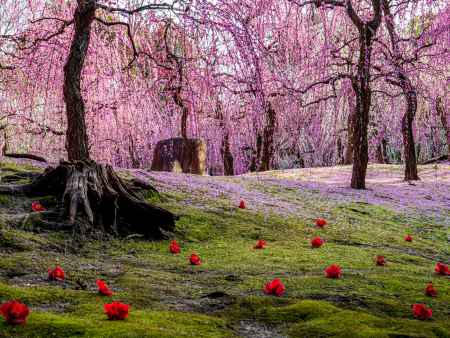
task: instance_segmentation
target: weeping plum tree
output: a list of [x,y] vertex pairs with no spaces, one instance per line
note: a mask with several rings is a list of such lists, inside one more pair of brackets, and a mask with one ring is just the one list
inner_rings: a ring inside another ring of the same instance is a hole
[[388,0],[382,0],[382,4],[386,26],[388,31],[391,45],[392,57],[395,79],[388,79],[389,83],[390,83],[401,88],[404,97],[406,102],[406,111],[403,115],[401,125],[404,149],[405,167],[405,172],[404,179],[407,181],[419,179],[417,167],[417,163],[414,138],[413,129],[413,124],[417,109],[417,91],[408,75],[402,65],[402,57],[398,47],[399,39],[395,27],[394,18],[391,12],[390,5]]
[[[90,158],[86,124],[86,114],[81,88],[81,77],[90,41],[92,25],[96,19],[96,11],[101,10],[111,13],[119,13],[130,15],[146,10],[172,10],[174,6],[166,4],[157,4],[147,5],[134,9],[116,8],[103,5],[95,0],[77,0],[77,5],[71,21],[64,21],[63,28],[74,25],[73,37],[64,70],[64,84],[63,89],[67,120],[66,145],[69,162],[63,162],[57,167],[48,169],[30,184],[18,186],[1,186],[0,191],[4,193],[21,193],[35,196],[52,194],[58,196],[62,201],[61,213],[58,217],[58,221],[65,220],[82,234],[91,232],[128,233],[140,233],[149,238],[164,238],[174,227],[175,215],[163,209],[148,204],[142,199],[116,174],[111,166],[98,164]],[[106,21],[97,18],[99,22],[107,26],[118,25],[126,26],[131,40],[130,28],[127,23]],[[135,56],[137,49],[133,49]]]
[[[24,25],[24,34],[8,40],[10,32],[0,31],[1,116],[11,116],[1,121],[8,136],[8,148],[16,152],[26,143],[26,150],[54,161],[70,152],[69,161],[79,158],[92,159],[120,166],[145,166],[152,161],[153,146],[162,139],[180,134],[180,114],[172,114],[183,110],[174,100],[180,77],[176,61],[159,58],[152,43],[156,27],[164,27],[169,18],[163,11],[171,11],[170,20],[186,36],[194,51],[193,58],[183,56],[183,86],[177,100],[189,109],[189,123],[181,123],[186,134],[204,138],[212,150],[208,158],[210,168],[227,165],[229,173],[243,173],[249,169],[249,161],[242,149],[254,150],[254,170],[270,168],[270,164],[292,166],[294,153],[309,153],[304,165],[331,165],[344,160],[354,163],[353,156],[364,159],[355,164],[357,183],[361,183],[366,167],[364,138],[368,139],[369,157],[376,160],[376,147],[385,139],[391,161],[399,160],[402,122],[406,109],[401,108],[406,100],[401,87],[387,83],[386,78],[399,83],[391,39],[385,24],[375,31],[369,24],[376,19],[374,1],[316,0],[191,0],[189,11],[174,15],[173,8],[154,5],[146,11],[111,7],[114,3],[124,6],[122,0],[96,1],[95,16],[83,15],[78,22],[90,22],[91,31],[79,27],[80,37],[89,36],[84,63],[73,66],[83,53],[68,54],[69,46],[75,38],[73,34],[75,5],[87,6],[91,1],[33,0],[23,4],[34,11],[31,19],[10,19],[18,25]],[[435,153],[440,140],[432,133],[442,122],[430,122],[429,115],[447,115],[445,86],[448,69],[448,21],[450,10],[445,1],[412,0],[402,1],[393,0],[389,2],[401,65],[417,95],[417,115],[415,119],[414,141],[421,145],[421,157],[425,160]],[[407,36],[420,34],[424,22],[430,22],[434,28],[420,40]],[[352,5],[360,20],[356,27],[349,15],[348,5]],[[210,117],[219,99],[223,118]],[[368,106],[373,117],[366,133],[364,120]],[[432,37],[434,44],[430,49],[418,51]],[[67,122],[72,138],[61,135]],[[355,154],[352,150],[353,144],[362,145]],[[9,27],[1,16],[0,28]],[[6,0],[13,10],[17,1]],[[443,98],[436,110],[436,96]],[[170,52],[176,52],[170,36]],[[350,141],[348,147],[344,136],[347,132]],[[358,126],[359,137],[351,131]],[[360,118],[352,122],[354,114],[359,114]],[[75,118],[69,121],[66,112]]]

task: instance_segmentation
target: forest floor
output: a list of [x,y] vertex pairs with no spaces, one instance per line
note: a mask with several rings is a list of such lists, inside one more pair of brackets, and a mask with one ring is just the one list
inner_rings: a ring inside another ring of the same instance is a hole
[[[434,274],[434,266],[439,261],[449,264],[450,258],[450,163],[420,166],[421,181],[410,184],[402,181],[402,167],[393,165],[370,165],[368,176],[368,190],[361,192],[348,189],[350,167],[340,167],[286,170],[230,177],[211,177],[131,170],[121,171],[124,177],[136,176],[149,181],[160,191],[160,196],[147,194],[149,201],[179,214],[175,237],[183,249],[179,255],[169,254],[169,241],[149,242],[137,237],[86,242],[82,247],[74,247],[69,233],[43,231],[39,226],[39,213],[31,213],[31,202],[37,200],[50,209],[55,202],[52,198],[30,198],[0,195],[0,302],[16,298],[30,306],[32,311],[25,326],[9,327],[0,317],[0,337],[309,337],[450,337],[450,277]],[[98,296],[95,281],[103,278],[115,292],[112,299],[131,304],[130,316],[125,321],[107,321],[102,308],[111,298]],[[286,293],[281,297],[267,296],[262,291],[264,283],[279,277],[286,286]],[[412,317],[411,306],[415,303],[425,303],[433,309],[433,318],[422,322]],[[14,163],[1,163],[0,176],[25,171],[42,171],[39,167]],[[60,265],[68,275],[63,283],[47,281],[47,268]],[[326,279],[322,270],[334,262],[343,268],[341,279]],[[424,288],[430,280],[438,291],[437,297],[431,298],[424,295]],[[327,241],[321,248],[311,249],[310,239],[318,235]],[[200,266],[189,266],[188,258],[193,251],[203,259]],[[323,230],[314,227],[314,219],[327,218],[328,224]],[[258,239],[265,239],[268,246],[260,251],[252,248]],[[375,255],[385,255],[387,266],[375,266]],[[240,199],[245,200],[247,209],[238,209]],[[414,238],[411,243],[403,239],[408,233]]]

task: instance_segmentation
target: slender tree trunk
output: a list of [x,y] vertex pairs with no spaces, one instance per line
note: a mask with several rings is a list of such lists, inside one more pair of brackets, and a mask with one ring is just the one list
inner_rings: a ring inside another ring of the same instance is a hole
[[419,180],[417,166],[417,161],[413,131],[413,124],[417,109],[417,92],[411,81],[407,75],[401,64],[401,55],[398,46],[398,41],[397,34],[395,30],[393,14],[391,14],[388,0],[382,0],[382,5],[385,16],[385,22],[390,38],[393,57],[393,63],[395,70],[395,74],[397,81],[388,81],[391,83],[401,88],[406,101],[406,111],[402,119],[402,132],[404,149],[405,171],[404,178],[406,181],[415,180]]
[[337,140],[337,164],[340,165],[344,164],[344,160],[343,147],[341,137],[339,136]]
[[450,161],[450,123],[448,122],[450,118],[450,116],[448,116],[448,113],[444,107],[443,101],[441,97],[436,98],[436,108],[437,112],[441,119],[441,122],[443,126],[446,136],[448,152],[448,158]]
[[256,140],[256,150],[253,150],[253,152],[249,169],[250,172],[254,172],[257,171],[260,162],[262,145],[262,137],[260,133],[258,132],[257,131]]
[[229,135],[228,131],[226,131],[222,141],[221,153],[223,161],[224,169],[224,175],[227,176],[233,176],[234,174],[234,161],[233,156],[230,150]]
[[272,106],[273,105],[268,101],[265,113],[265,126],[263,134],[262,147],[261,158],[259,166],[258,171],[266,171],[271,169],[272,162],[274,150],[274,135],[276,124],[276,113]]
[[74,18],[74,33],[69,55],[66,63],[64,67],[64,84],[63,88],[64,100],[66,104],[67,121],[66,146],[69,161],[82,160],[89,160],[89,151],[87,131],[85,117],[85,107],[81,92],[81,75],[89,45],[91,30],[91,25],[95,17],[96,5],[96,0],[77,0],[78,5],[75,11]]
[[417,108],[417,99],[415,91],[411,91],[406,94],[407,100],[407,110],[405,114],[402,119],[402,132],[404,148],[405,168],[405,173],[404,178],[406,181],[415,180],[419,180],[417,166],[417,161],[415,149],[415,145],[413,133],[413,124],[414,118]]

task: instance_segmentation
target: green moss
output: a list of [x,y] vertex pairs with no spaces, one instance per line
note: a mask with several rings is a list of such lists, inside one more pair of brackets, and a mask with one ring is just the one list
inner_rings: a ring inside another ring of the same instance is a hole
[[143,337],[209,337],[213,338],[226,337],[235,337],[226,326],[223,320],[204,315],[162,311],[136,311],[132,309],[128,318],[122,321],[108,321],[102,311],[102,305],[98,304],[88,318],[81,318],[75,314],[63,315],[45,312],[32,312],[25,327],[12,327],[0,322],[0,336],[9,337],[56,337],[60,338],[69,337],[132,337],[138,338]]
[[[106,241],[88,241],[76,252],[68,250],[68,237],[61,232],[35,233],[14,229],[3,224],[0,228],[0,276],[4,281],[0,286],[0,301],[18,297],[33,307],[28,326],[16,328],[6,327],[0,320],[0,337],[36,337],[43,336],[72,337],[228,337],[238,330],[240,321],[255,321],[294,337],[449,337],[450,287],[447,279],[433,273],[436,260],[446,261],[450,257],[446,230],[443,224],[424,215],[411,215],[364,203],[341,203],[327,199],[313,191],[295,189],[234,177],[216,179],[241,184],[246,189],[263,194],[293,207],[277,214],[278,206],[264,209],[250,204],[249,209],[239,210],[225,193],[214,199],[205,194],[207,188],[195,189],[167,185],[160,194],[147,194],[147,200],[172,211],[178,215],[176,238],[182,248],[181,254],[173,255],[168,252],[169,241],[150,242],[137,238]],[[110,322],[105,319],[101,305],[111,299],[97,296],[95,282],[97,278],[105,279],[115,293],[113,298],[132,305],[132,313],[125,322]],[[267,296],[262,293],[263,285],[277,276],[286,284],[286,294],[280,298]],[[418,302],[428,304],[433,310],[433,320],[423,322],[412,319],[410,305]],[[45,280],[47,268],[60,264],[68,274],[66,283],[52,284]],[[333,263],[343,266],[343,276],[340,280],[325,279],[323,269]],[[438,298],[424,296],[424,287],[430,279],[438,290]],[[310,239],[318,234],[327,241],[319,250],[310,248]],[[199,253],[203,265],[190,267],[187,259],[192,252]],[[312,224],[315,217],[326,217],[329,223],[325,229],[319,230]],[[382,268],[374,264],[375,255],[385,255],[388,264]],[[263,250],[252,249],[257,239],[267,239],[267,248]],[[213,292],[223,292],[229,301],[207,298]],[[411,244],[402,239],[407,232],[415,237]],[[28,225],[35,230],[39,227],[39,216]],[[55,203],[51,199],[39,199],[42,203]],[[78,282],[84,283],[85,290],[80,292]],[[22,204],[28,207],[31,202],[27,200]]]
[[0,205],[4,206],[8,206],[7,207],[12,205],[12,202],[10,196],[5,195],[1,195],[0,193]]

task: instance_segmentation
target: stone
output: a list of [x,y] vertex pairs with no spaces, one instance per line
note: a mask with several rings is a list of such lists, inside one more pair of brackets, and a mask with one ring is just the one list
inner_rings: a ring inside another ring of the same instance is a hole
[[207,175],[207,145],[205,141],[201,139],[170,138],[172,139],[160,140],[155,147],[151,170],[156,171],[163,171],[194,174],[203,175]]

